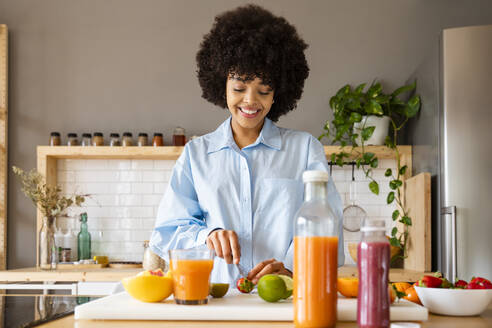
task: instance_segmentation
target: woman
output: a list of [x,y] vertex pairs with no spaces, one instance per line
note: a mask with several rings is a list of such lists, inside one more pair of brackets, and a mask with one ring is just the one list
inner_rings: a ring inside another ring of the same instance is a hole
[[[166,192],[160,205],[150,244],[151,249],[167,260],[168,249],[202,247],[213,249],[217,255],[211,281],[233,283],[239,276],[238,265],[247,271],[247,277],[255,283],[266,273],[293,274],[293,222],[295,213],[303,201],[302,173],[306,170],[328,170],[323,146],[311,134],[277,127],[273,124],[279,117],[296,108],[296,103],[300,99],[309,70],[304,53],[307,46],[287,21],[258,6],[250,5],[226,12],[216,17],[212,30],[204,38],[197,55],[198,77],[205,99],[216,105],[228,109],[231,115],[217,130],[187,143],[175,166]],[[341,222],[342,214],[342,202],[331,180],[329,186],[329,201],[340,221],[339,246],[339,264],[344,262]]]

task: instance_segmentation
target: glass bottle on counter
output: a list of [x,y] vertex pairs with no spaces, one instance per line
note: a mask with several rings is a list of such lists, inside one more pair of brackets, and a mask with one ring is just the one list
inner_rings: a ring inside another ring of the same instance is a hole
[[173,135],[173,145],[176,146],[184,146],[186,142],[185,131],[185,129],[180,127],[176,127],[174,130]]
[[61,136],[59,132],[51,132],[50,137],[50,146],[60,146],[61,144]]
[[122,142],[122,146],[126,147],[133,146],[133,137],[132,133],[128,132],[124,132],[123,135]]
[[358,246],[357,260],[359,279],[357,307],[357,320],[358,326],[363,328],[378,327],[386,328],[390,326],[389,316],[390,302],[388,293],[390,257],[390,245],[385,235],[385,221],[381,219],[370,219],[366,218],[363,222],[360,230],[362,234],[361,241]]
[[91,146],[92,142],[92,137],[90,133],[83,133],[82,135],[82,139],[81,146]]
[[140,147],[147,146],[148,144],[148,134],[146,133],[139,133],[138,138],[138,146]]
[[90,234],[88,230],[87,219],[87,213],[83,212],[85,213],[80,214],[80,231],[77,237],[78,246],[77,257],[78,260],[91,259],[91,238]]
[[163,146],[164,146],[163,135],[162,133],[154,133],[154,135],[152,143],[154,147]]
[[340,223],[329,205],[327,195],[327,185],[329,178],[328,172],[322,171],[306,171],[302,174],[305,185],[304,202],[296,215],[294,238],[294,292],[293,296],[294,306],[294,321],[296,327],[335,327],[337,319],[337,284],[338,246],[338,227]]
[[110,136],[110,146],[121,146],[121,144],[120,137],[118,133],[111,133]]
[[104,140],[103,133],[99,132],[95,132],[92,139],[92,145],[95,146],[104,146]]
[[79,146],[78,138],[76,133],[68,133],[67,147],[68,146]]

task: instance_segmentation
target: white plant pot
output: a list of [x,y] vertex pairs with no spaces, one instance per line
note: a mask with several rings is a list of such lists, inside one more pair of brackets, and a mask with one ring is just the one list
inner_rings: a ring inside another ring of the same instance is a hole
[[379,117],[370,115],[372,116],[363,116],[362,121],[358,123],[354,123],[354,133],[360,134],[358,139],[357,137],[357,141],[359,145],[362,143],[361,137],[360,136],[363,125],[366,128],[371,126],[375,126],[374,132],[368,140],[363,143],[366,145],[384,145],[385,139],[388,135],[390,118],[386,116]]

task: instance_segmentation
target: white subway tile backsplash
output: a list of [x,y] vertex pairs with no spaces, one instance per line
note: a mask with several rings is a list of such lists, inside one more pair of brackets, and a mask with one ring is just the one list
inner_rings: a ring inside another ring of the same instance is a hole
[[132,183],[131,188],[131,192],[134,194],[150,194],[154,193],[153,188],[153,184],[151,183]]
[[174,160],[155,160],[154,163],[154,169],[165,170],[171,170],[174,168],[175,162]]
[[[69,211],[69,217],[60,218],[56,225],[64,232],[71,229],[78,233],[79,229],[78,215],[85,210],[89,215],[89,229],[92,237],[94,255],[108,255],[112,261],[141,261],[143,253],[143,241],[149,239],[155,224],[155,217],[159,204],[168,185],[175,162],[171,160],[87,160],[65,159],[58,161],[58,181],[64,192],[69,195],[75,192],[92,194],[81,208],[74,208]],[[380,195],[376,196],[369,191],[368,180],[360,168],[355,170],[356,187],[357,191],[356,204],[362,207],[369,217],[386,218],[388,235],[394,225],[391,219],[391,214],[396,208],[396,204],[386,205],[389,178],[383,176],[386,168],[396,168],[396,161],[383,159],[379,161],[379,167],[373,170],[373,176],[380,184]],[[349,194],[352,175],[352,166],[339,167],[332,166],[332,178],[346,206],[350,204]],[[361,234],[344,231],[345,249],[350,242],[358,242]],[[347,251],[346,263],[353,263]]]
[[163,195],[167,187],[167,183],[154,183],[153,186],[154,187],[153,192],[155,194],[159,194]]
[[154,164],[152,160],[132,160],[132,170],[151,170],[154,168]]

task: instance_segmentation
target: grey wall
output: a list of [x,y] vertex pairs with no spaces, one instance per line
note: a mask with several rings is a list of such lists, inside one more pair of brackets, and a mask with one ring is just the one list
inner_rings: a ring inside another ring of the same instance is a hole
[[[152,132],[163,131],[169,143],[173,126],[184,126],[189,134],[201,135],[213,130],[226,118],[226,113],[203,100],[195,75],[195,55],[202,37],[211,28],[215,14],[247,2],[226,0],[193,1],[189,0],[42,0],[0,0],[0,22],[8,25],[10,32],[10,51],[9,164],[29,168],[36,167],[36,145],[46,144],[50,131],[71,132],[102,131],[107,135],[113,131]],[[311,70],[299,108],[281,119],[278,125],[308,131],[316,136],[321,133],[323,122],[331,117],[328,102],[331,95],[345,83],[353,84],[378,78],[390,89],[402,84],[437,40],[441,28],[492,23],[492,1],[401,0],[289,1],[255,1],[292,22],[310,46],[307,53]],[[35,209],[21,193],[17,182],[10,173],[8,213],[8,268],[32,266],[35,262]]]

